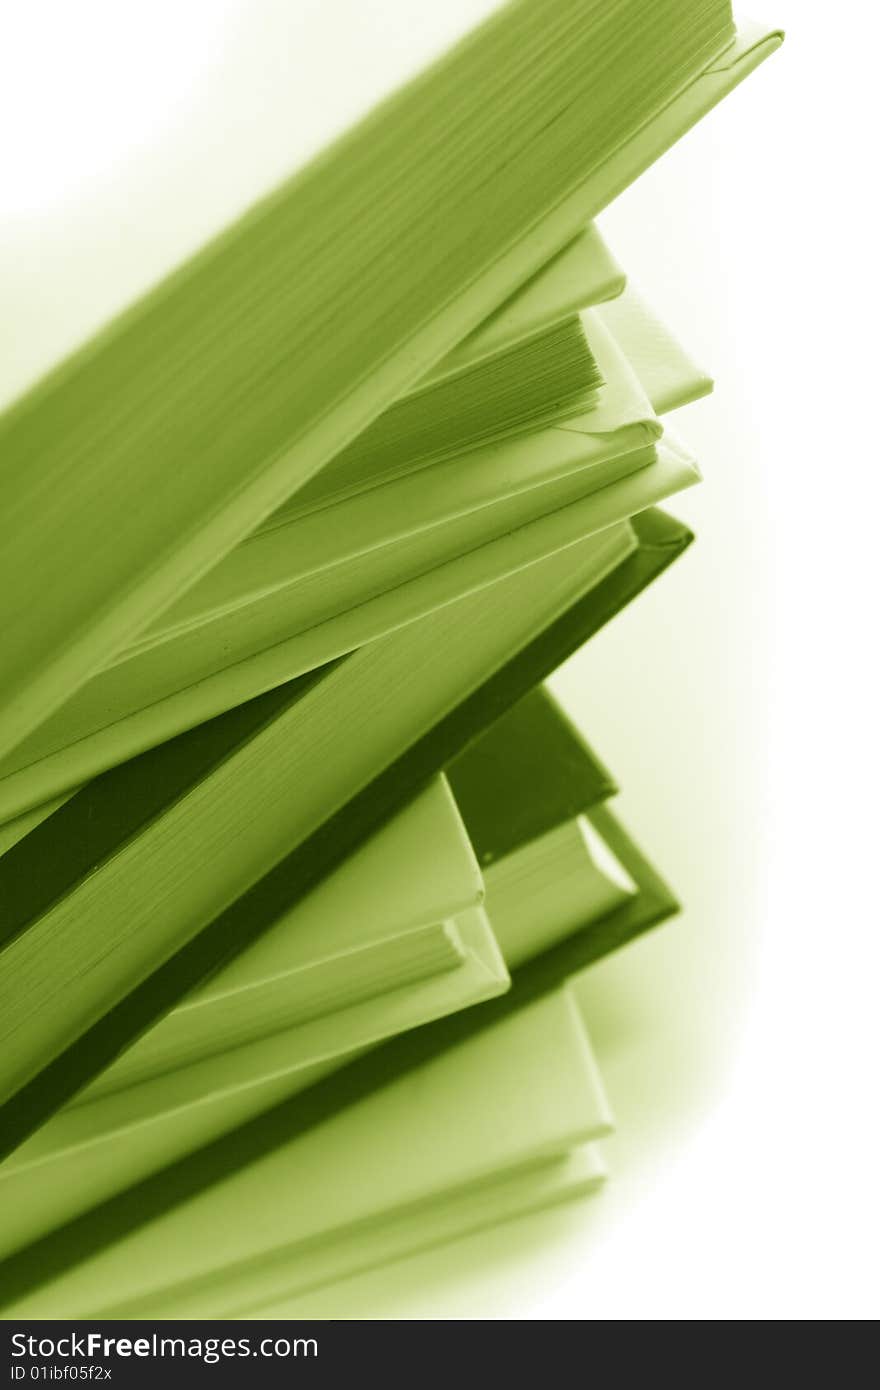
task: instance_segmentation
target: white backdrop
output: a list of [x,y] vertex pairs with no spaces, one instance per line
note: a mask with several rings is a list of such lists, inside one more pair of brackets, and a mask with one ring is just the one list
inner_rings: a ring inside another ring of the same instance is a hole
[[[302,1315],[623,1319],[816,1319],[876,1316],[878,1227],[878,914],[877,569],[878,483],[877,402],[877,11],[869,0],[768,0],[764,18],[788,27],[786,46],[604,216],[602,225],[622,263],[718,381],[715,397],[683,412],[674,424],[701,459],[706,482],[674,507],[698,529],[699,547],[561,673],[555,686],[624,788],[620,810],[689,906],[682,920],[593,971],[593,1034],[620,1126],[608,1150],[614,1176],[602,1196],[424,1256],[297,1306]],[[18,132],[2,168],[6,225],[39,225],[46,207],[124,169],[126,159],[180,113],[245,21],[248,64],[258,63],[260,16],[275,0],[180,0],[152,5],[153,21],[130,42],[136,8],[87,1],[45,67],[38,96],[10,41],[0,87],[4,130]],[[34,0],[5,25],[39,38],[68,6]]]

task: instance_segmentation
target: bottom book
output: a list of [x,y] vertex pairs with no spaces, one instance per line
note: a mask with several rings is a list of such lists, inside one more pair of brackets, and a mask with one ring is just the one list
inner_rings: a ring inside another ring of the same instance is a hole
[[[509,993],[332,1063],[336,1071],[297,1095],[307,1077],[253,1074],[236,1099],[193,1090],[193,1078],[206,1080],[206,1062],[126,1088],[107,1074],[101,1095],[57,1118],[0,1169],[0,1193],[12,1228],[38,1230],[124,1186],[130,1187],[7,1263],[6,1293],[15,1312],[51,1316],[236,1316],[263,1300],[275,1300],[584,1190],[602,1176],[594,1142],[609,1120],[579,1015],[562,983],[591,961],[674,909],[674,900],[603,803],[617,789],[550,696],[537,689],[448,768],[447,776],[468,835],[472,870],[462,863],[461,894],[469,893],[478,861],[485,881],[484,910],[514,984]],[[138,1182],[158,1137],[166,1154],[190,1149],[206,1114],[233,1119],[288,1090],[289,1099],[144,1182]],[[443,880],[461,847],[450,824]],[[114,1129],[107,1119],[121,1102],[129,1123]],[[387,863],[395,881],[418,861]],[[218,1075],[228,1078],[231,1053],[220,1051]],[[384,1007],[381,993],[370,1005],[378,1021]],[[140,1123],[130,1123],[137,1103],[143,1108]],[[262,1054],[239,1049],[251,1063]],[[384,997],[393,1013],[393,988]],[[426,808],[415,803],[420,825]]]
[[604,1170],[594,1142],[611,1131],[611,1117],[588,1040],[575,989],[562,988],[432,1059],[198,1195],[184,1205],[111,1246],[7,1312],[7,1317],[228,1318],[252,1313],[291,1296],[510,1217],[581,1193],[601,1182]]

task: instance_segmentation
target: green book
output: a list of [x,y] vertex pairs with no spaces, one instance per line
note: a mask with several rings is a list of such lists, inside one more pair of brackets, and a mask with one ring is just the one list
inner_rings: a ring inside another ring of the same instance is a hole
[[524,338],[453,367],[430,374],[417,389],[400,398],[263,524],[272,527],[295,515],[328,505],[337,500],[507,436],[583,413],[594,405],[602,375],[577,315],[569,315]]
[[[8,906],[3,930],[2,1023],[3,1134],[9,1152],[214,969],[244,950],[459,751],[607,621],[688,545],[689,533],[661,514],[650,512],[632,522],[619,563],[595,572],[595,540],[580,541],[555,556],[317,673],[262,697],[99,778],[60,807],[0,858],[0,891]],[[71,961],[81,986],[71,990]]]
[[148,632],[0,763],[0,816],[12,817],[87,780],[101,770],[286,679],[292,678],[523,567],[582,536],[597,532],[693,483],[698,476],[693,462],[672,439],[658,449],[661,425],[629,359],[631,354],[646,373],[674,384],[678,400],[695,399],[712,385],[648,311],[632,305],[626,314],[623,344],[615,342],[594,310],[588,326],[606,377],[597,407],[585,417],[465,456],[255,535],[224,561]]
[[590,818],[618,788],[549,693],[541,686],[524,698],[451,765],[447,773],[485,879],[485,906],[508,970],[519,971],[525,964],[578,934],[582,950],[595,926],[639,895],[638,865],[632,875],[628,869],[629,845],[614,838],[619,855]]
[[617,786],[611,774],[586,743],[546,687],[540,685],[526,694],[447,766],[446,774],[479,864],[483,872],[617,793]]
[[[633,842],[608,804],[619,791],[613,779],[547,690],[539,687],[527,695],[447,768],[447,776],[483,874],[486,889],[485,908],[515,987],[499,1004],[502,1012],[556,985],[678,910],[672,892]],[[473,1021],[478,1028],[494,1006],[488,1004]],[[442,1046],[441,1030],[434,1035]]]
[[647,302],[632,286],[611,302],[597,307],[596,315],[615,340],[622,346],[628,361],[657,414],[663,416],[710,393],[713,386],[712,378],[698,365]]
[[[515,705],[449,766],[449,775],[486,880],[486,905],[497,940],[514,975],[514,990],[488,1012],[489,1005],[397,1039],[353,1066],[350,1058],[336,1057],[331,1069],[285,1077],[252,1050],[239,1055],[235,1078],[241,1089],[231,1095],[229,1054],[217,1058],[213,1066],[184,1069],[118,1095],[67,1108],[0,1167],[0,1206],[7,1214],[3,1254],[100,1202],[95,1220],[85,1216],[8,1263],[6,1288],[52,1267],[83,1258],[94,1240],[116,1240],[147,1212],[162,1211],[210,1174],[269,1150],[293,1130],[302,1132],[430,1057],[438,1056],[470,1034],[558,986],[568,976],[674,911],[675,899],[603,805],[617,787],[549,694],[537,689]],[[108,1198],[245,1119],[304,1088],[312,1088],[239,1134],[206,1150],[112,1202]]]
[[270,528],[338,499],[491,440],[583,412],[593,403],[601,377],[578,317],[580,311],[614,297],[623,291],[626,278],[592,223],[545,266],[322,469],[263,524]]
[[[441,379],[556,327],[562,320],[573,318],[582,310],[614,299],[624,291],[626,283],[624,272],[593,222],[588,224],[559,252],[432,369],[423,379],[425,383]],[[300,505],[307,491],[321,485],[325,470],[312,483],[307,484],[288,505]]]
[[5,1317],[231,1317],[421,1248],[592,1189],[605,1174],[595,1143],[611,1131],[611,1116],[590,1048],[576,991],[559,991],[418,1066],[315,1128],[210,1185],[181,1205],[5,1309]]
[[[0,615],[6,656],[0,702],[0,752],[15,746],[96,670],[366,427],[573,237],[584,223],[739,77],[729,0],[707,0],[696,12],[687,0],[619,0],[586,14],[580,0],[560,0],[550,15],[540,0],[517,0],[455,47],[456,22],[420,11],[424,58],[449,50],[418,76],[393,70],[401,50],[381,44],[376,64],[351,65],[364,87],[360,104],[344,84],[322,84],[323,109],[310,100],[288,180],[18,400],[0,423],[0,451],[8,532],[0,574]],[[24,605],[18,596],[21,575],[37,576]],[[312,73],[305,41],[294,56]],[[454,111],[454,121],[433,119],[434,110]],[[354,114],[365,118],[335,139]],[[373,104],[408,78],[390,101]],[[623,73],[628,100],[619,101]]]

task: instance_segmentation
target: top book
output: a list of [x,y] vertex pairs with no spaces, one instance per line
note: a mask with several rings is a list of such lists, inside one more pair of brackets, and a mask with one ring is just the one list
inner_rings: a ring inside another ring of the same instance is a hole
[[448,0],[438,7],[401,0],[336,0],[299,7],[301,30],[288,53],[292,103],[287,177],[272,192],[230,172],[223,217],[199,236],[213,239],[189,259],[18,400],[0,422],[0,487],[6,524],[0,572],[0,625],[5,637],[0,709],[0,753],[14,746],[108,658],[320,468],[530,276],[680,131],[665,129],[624,168],[609,166],[735,39],[728,0],[517,0],[498,9],[488,0]]

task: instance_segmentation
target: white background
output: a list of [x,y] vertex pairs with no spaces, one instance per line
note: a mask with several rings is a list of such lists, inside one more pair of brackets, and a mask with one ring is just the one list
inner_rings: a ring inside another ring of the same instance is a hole
[[[356,1316],[632,1319],[846,1319],[878,1315],[878,1013],[880,974],[878,866],[878,441],[877,157],[880,26],[872,0],[768,0],[762,18],[788,28],[786,46],[606,214],[601,223],[620,260],[718,382],[714,398],[682,412],[674,424],[701,459],[706,482],[674,508],[698,529],[699,547],[561,673],[556,687],[624,788],[620,811],[689,905],[682,920],[593,971],[593,1034],[620,1125],[608,1152],[615,1176],[599,1198],[428,1254],[304,1304],[297,1312]],[[247,62],[260,71],[260,20],[280,7],[272,0],[181,0],[149,6],[31,3],[3,21],[4,235],[0,250],[72,210],[83,188],[124,181],[127,163],[184,113],[212,65],[235,63],[228,45],[248,31]]]

